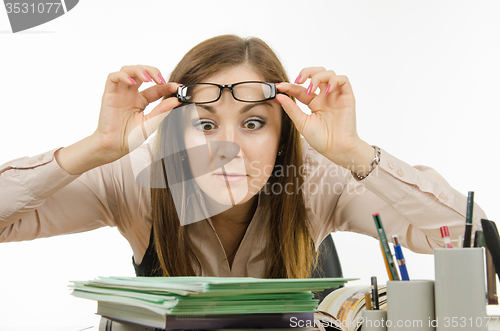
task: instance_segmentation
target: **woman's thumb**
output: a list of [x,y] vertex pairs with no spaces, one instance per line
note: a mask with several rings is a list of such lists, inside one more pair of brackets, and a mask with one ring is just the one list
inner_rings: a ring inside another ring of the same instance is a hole
[[133,129],[128,136],[128,142],[129,152],[130,152],[144,143],[151,134],[155,132],[158,128],[160,124],[170,112],[172,109],[181,104],[175,97],[172,97],[164,100],[159,104],[148,114],[143,117],[143,121]]
[[302,134],[308,115],[302,111],[292,99],[287,96],[283,94],[277,94],[276,99],[281,105],[284,110],[290,118],[299,132]]

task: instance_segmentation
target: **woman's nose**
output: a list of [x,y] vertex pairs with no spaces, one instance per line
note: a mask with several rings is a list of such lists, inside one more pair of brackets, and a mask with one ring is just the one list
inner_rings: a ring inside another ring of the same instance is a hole
[[240,152],[240,147],[237,143],[230,141],[216,140],[218,141],[211,141],[209,144],[211,152],[213,159],[213,163],[215,164],[219,162],[228,162],[236,157]]
[[238,140],[236,136],[237,132],[232,126],[225,126],[221,127],[219,133],[212,142],[215,141],[218,143],[213,147],[215,147],[213,155],[219,158],[228,158],[232,159],[237,156],[240,150],[240,147],[237,141]]

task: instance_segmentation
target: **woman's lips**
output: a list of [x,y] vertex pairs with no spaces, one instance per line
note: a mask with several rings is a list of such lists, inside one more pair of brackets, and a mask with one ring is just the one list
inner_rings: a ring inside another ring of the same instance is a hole
[[224,182],[237,182],[247,178],[247,176],[242,174],[228,173],[216,173],[215,172],[214,177]]

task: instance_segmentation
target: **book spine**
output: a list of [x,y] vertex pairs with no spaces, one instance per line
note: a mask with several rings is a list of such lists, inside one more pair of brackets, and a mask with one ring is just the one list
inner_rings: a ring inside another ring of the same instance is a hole
[[166,329],[210,329],[233,328],[290,328],[293,324],[298,322],[302,325],[314,325],[314,315],[311,311],[304,313],[274,313],[252,314],[232,314],[210,315],[167,315]]
[[101,317],[99,327],[99,331],[163,331],[162,329],[154,328],[141,325],[132,323],[124,322],[120,322],[106,318],[107,317]]
[[[258,314],[235,314],[213,315],[167,315],[167,320],[165,329],[211,329],[234,328],[289,328],[295,325],[314,325],[314,315],[311,311],[307,313],[280,313]],[[101,317],[99,331],[161,331],[160,329],[141,325],[104,317]]]

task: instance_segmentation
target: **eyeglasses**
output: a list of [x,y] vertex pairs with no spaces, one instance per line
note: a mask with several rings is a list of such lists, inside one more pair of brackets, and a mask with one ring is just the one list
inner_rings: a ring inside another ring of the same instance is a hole
[[223,89],[228,88],[231,92],[234,99],[243,102],[259,102],[274,99],[276,96],[276,87],[274,83],[254,81],[248,81],[225,85],[221,85],[210,83],[202,83],[190,84],[178,87],[177,96],[179,102],[186,103],[204,104],[218,101],[222,94]]

